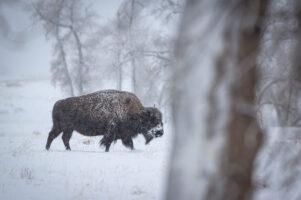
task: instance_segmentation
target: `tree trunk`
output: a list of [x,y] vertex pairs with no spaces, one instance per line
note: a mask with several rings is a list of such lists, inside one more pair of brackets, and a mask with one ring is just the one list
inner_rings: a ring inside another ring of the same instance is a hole
[[59,28],[57,28],[56,33],[56,38],[59,46],[60,52],[61,56],[62,54],[62,59],[63,63],[64,73],[66,77],[69,88],[70,95],[72,96],[76,95],[74,93],[73,84],[70,76],[70,72],[69,72],[67,63],[66,58],[65,50],[64,49],[63,42],[59,35]]
[[131,64],[132,62],[132,87],[133,93],[136,93],[137,91],[137,87],[136,72],[136,67],[135,58],[133,57],[134,55],[132,57]]
[[118,87],[117,85],[118,90],[122,90],[122,79],[123,81],[122,74],[122,67],[120,64],[118,67]]
[[82,45],[79,37],[77,33],[74,29],[72,29],[72,33],[75,39],[76,43],[77,50],[78,52],[78,59],[79,63],[77,73],[77,86],[79,94],[80,95],[84,94],[83,93],[84,81],[84,74],[83,70],[85,66],[84,67],[84,62],[82,50]]
[[[238,42],[237,61],[234,66],[235,70],[234,75],[235,81],[233,81],[230,93],[231,102],[229,115],[230,119],[226,127],[226,141],[224,149],[220,169],[223,175],[224,183],[222,195],[223,199],[236,200],[247,199],[251,199],[253,190],[252,179],[254,160],[262,142],[262,134],[256,120],[256,115],[254,107],[255,101],[255,89],[257,81],[257,57],[259,50],[262,31],[265,14],[267,7],[267,0],[244,0],[240,2],[246,4],[241,6],[241,12],[247,15],[246,19],[242,19],[238,32]],[[232,31],[230,28],[228,31]]]
[[133,44],[134,42],[132,32],[132,26],[134,21],[134,17],[135,3],[136,3],[135,0],[131,0],[131,6],[129,22],[128,33],[129,40],[130,46],[130,51],[132,70],[131,78],[132,80],[132,89],[133,93],[135,93],[137,92],[137,88],[136,71],[136,65],[134,49],[135,48]]
[[117,73],[117,88],[118,90],[122,90],[122,83],[123,79],[122,68],[122,63],[120,62],[121,58],[120,59],[121,55],[121,54],[119,50],[118,50],[117,54],[117,58],[115,59],[117,59],[116,63],[114,62],[113,61],[114,69],[116,69]]
[[[175,65],[173,74],[172,103],[173,120],[175,135],[166,198],[171,200],[184,199],[250,199],[252,195],[252,181],[253,163],[257,152],[260,146],[262,138],[255,119],[254,105],[256,78],[256,62],[262,29],[262,25],[267,2],[266,0],[233,0],[228,2],[209,0],[205,1],[189,0],[185,7],[175,51]],[[204,56],[204,52],[199,52],[202,46],[208,47]],[[218,45],[209,45],[213,43],[222,45],[221,50]],[[218,28],[213,27],[212,24],[219,24]],[[197,27],[202,23],[204,27]]]

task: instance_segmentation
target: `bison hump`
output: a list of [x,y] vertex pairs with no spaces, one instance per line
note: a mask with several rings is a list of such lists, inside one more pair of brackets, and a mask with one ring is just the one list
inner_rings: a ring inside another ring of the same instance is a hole
[[117,121],[122,120],[130,114],[139,113],[143,108],[143,107],[140,101],[137,96],[132,93],[114,90],[104,90],[106,91],[101,91],[79,97],[75,97],[75,102],[77,111],[88,117],[92,120],[102,120]]

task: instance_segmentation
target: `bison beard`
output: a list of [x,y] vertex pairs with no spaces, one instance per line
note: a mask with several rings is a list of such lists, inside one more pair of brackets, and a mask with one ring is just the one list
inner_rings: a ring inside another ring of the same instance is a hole
[[74,130],[86,136],[91,136],[104,135],[99,144],[105,146],[106,153],[109,150],[111,143],[119,139],[120,139],[125,146],[133,150],[134,148],[132,139],[139,134],[143,134],[147,144],[155,137],[163,136],[163,131],[162,114],[157,108],[147,107],[143,107],[139,99],[134,94],[127,92],[112,90],[105,90],[82,96],[69,98],[57,101],[54,106],[52,112],[53,126],[50,132],[47,141],[46,148],[48,151],[52,142],[61,132],[63,132],[62,139],[67,150],[71,150],[69,143],[71,137]]

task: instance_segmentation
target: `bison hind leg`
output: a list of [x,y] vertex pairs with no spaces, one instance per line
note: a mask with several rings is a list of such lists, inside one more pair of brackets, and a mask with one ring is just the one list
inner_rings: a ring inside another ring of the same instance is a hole
[[49,133],[46,146],[46,150],[49,150],[50,147],[52,142],[61,132],[61,131],[58,127],[54,125]]
[[69,143],[70,139],[72,135],[73,130],[69,129],[68,130],[64,130],[63,132],[62,139],[65,146],[66,150],[71,150]]
[[126,147],[131,149],[132,151],[134,148],[132,138],[128,137],[130,138],[123,138],[121,139],[124,146],[126,146]]

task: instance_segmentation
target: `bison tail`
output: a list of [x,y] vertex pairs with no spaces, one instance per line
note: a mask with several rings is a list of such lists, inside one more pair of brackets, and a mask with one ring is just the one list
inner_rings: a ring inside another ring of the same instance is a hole
[[52,115],[53,127],[56,129],[61,131],[62,126],[61,128],[60,126],[60,121],[62,121],[61,112],[62,112],[61,105],[62,101],[60,100],[61,101],[57,101],[54,106],[52,111]]
[[52,142],[61,132],[61,130],[57,129],[54,125],[49,133],[46,145],[46,150],[49,150],[50,146]]

